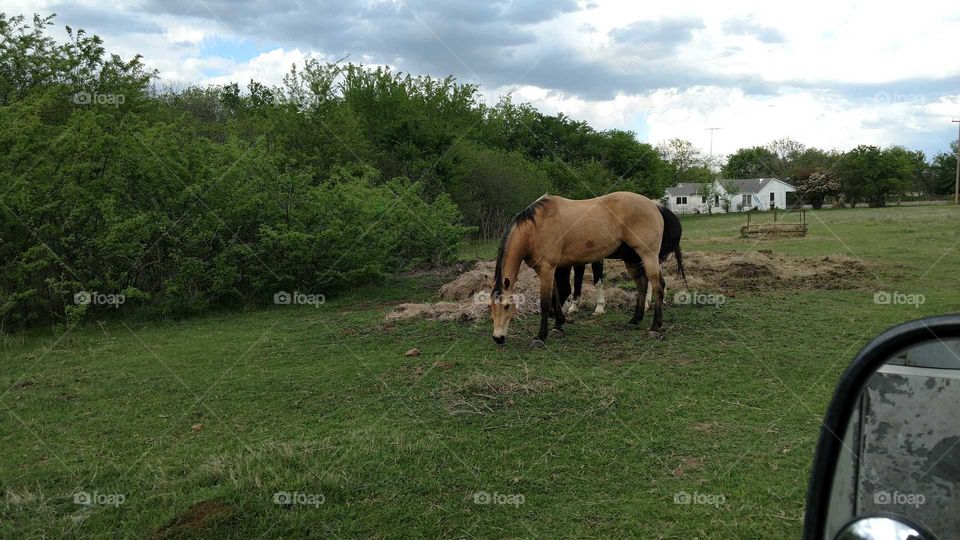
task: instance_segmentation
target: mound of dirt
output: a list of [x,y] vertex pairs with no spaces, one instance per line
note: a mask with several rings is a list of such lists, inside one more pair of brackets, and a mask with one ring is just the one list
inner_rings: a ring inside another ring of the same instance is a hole
[[[671,257],[663,266],[667,290],[666,303],[670,303],[673,292],[684,290],[734,295],[738,292],[778,289],[858,289],[870,286],[870,269],[861,261],[842,255],[822,257],[795,257],[775,254],[769,250],[742,252],[688,252],[683,254],[687,280],[680,278],[675,260]],[[385,316],[389,320],[416,318],[439,320],[474,320],[487,317],[490,287],[495,265],[494,261],[480,261],[473,267],[439,289],[440,303],[402,304]],[[633,307],[636,297],[633,282],[621,261],[606,261],[604,272],[604,295],[608,309],[626,310]],[[539,314],[539,279],[532,269],[523,265],[515,287],[519,315]],[[583,283],[583,310],[596,303],[596,293],[589,265]]]

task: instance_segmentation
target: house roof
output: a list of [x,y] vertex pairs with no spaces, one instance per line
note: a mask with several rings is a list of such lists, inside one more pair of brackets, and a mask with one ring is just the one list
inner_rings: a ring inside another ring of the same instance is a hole
[[699,190],[707,184],[701,183],[679,183],[677,186],[669,187],[665,189],[666,194],[670,196],[689,196],[698,194]]
[[732,182],[737,186],[738,193],[749,193],[747,194],[757,193],[770,182],[774,178],[757,178],[755,179],[740,179],[720,180],[721,184],[724,184]]
[[768,184],[773,181],[779,181],[790,188],[795,189],[791,184],[777,178],[756,178],[754,179],[722,179],[718,181],[722,184],[726,184],[731,182],[735,184],[739,193],[746,193],[750,194],[757,193],[763,189]]
[[[789,188],[794,189],[792,185],[776,178],[756,178],[754,179],[721,179],[717,181],[723,186],[733,183],[737,189],[737,194],[741,193],[752,194],[759,192],[772,181],[777,180],[788,186]],[[706,184],[702,183],[680,183],[675,186],[667,188],[665,191],[668,196],[686,196],[697,195]]]

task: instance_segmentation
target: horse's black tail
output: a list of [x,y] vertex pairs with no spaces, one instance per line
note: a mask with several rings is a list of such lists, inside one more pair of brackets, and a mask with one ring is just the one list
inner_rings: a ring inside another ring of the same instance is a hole
[[678,270],[686,285],[687,284],[680,246],[680,242],[682,234],[682,226],[678,217],[671,211],[663,206],[659,206],[660,211],[663,218],[664,224],[663,234],[659,256],[661,261],[665,260],[670,253],[673,253],[677,261]]
[[678,243],[673,253],[674,253],[677,262],[678,270],[681,276],[684,281],[685,287],[687,287],[687,281],[683,264],[682,255],[680,247]]

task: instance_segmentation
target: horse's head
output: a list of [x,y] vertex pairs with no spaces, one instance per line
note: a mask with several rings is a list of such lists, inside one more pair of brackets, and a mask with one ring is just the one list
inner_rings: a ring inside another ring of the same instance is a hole
[[494,287],[494,289],[490,296],[490,309],[493,322],[493,339],[498,344],[503,344],[506,340],[507,335],[510,322],[517,310],[517,299],[512,292],[513,284],[509,278],[503,278],[503,283],[501,288]]

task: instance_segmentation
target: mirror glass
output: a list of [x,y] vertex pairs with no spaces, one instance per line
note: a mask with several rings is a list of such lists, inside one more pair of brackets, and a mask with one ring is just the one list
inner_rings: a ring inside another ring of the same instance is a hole
[[940,538],[948,538],[960,530],[960,390],[960,338],[947,341],[937,340],[917,344],[890,357],[879,370],[872,375],[863,389],[846,431],[833,482],[825,538],[836,538],[841,529],[859,516],[882,514],[900,517],[921,526]]

